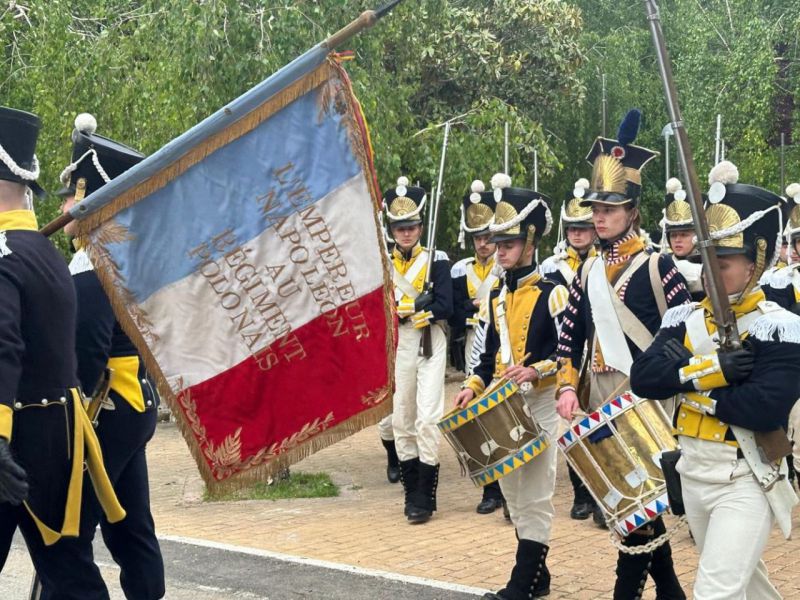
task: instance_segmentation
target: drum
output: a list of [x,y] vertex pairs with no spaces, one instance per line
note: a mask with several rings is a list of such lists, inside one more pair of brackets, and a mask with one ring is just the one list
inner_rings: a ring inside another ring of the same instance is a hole
[[609,527],[623,537],[667,511],[669,507],[665,482],[660,463],[661,452],[676,449],[677,443],[673,436],[670,422],[664,410],[658,402],[641,399],[629,391],[608,401],[592,413],[573,423],[568,431],[558,439],[558,444],[565,456],[605,513]]
[[443,417],[438,426],[444,437],[455,450],[462,468],[478,487],[487,485],[512,472],[540,455],[549,445],[548,437],[535,422],[523,394],[514,382],[500,380],[464,408],[457,408]]

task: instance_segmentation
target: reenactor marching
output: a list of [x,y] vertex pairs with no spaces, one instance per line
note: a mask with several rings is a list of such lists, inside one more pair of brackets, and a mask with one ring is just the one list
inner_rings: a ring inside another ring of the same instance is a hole
[[791,529],[791,510],[798,500],[785,478],[784,456],[789,453],[785,432],[790,411],[800,394],[797,366],[800,362],[800,317],[767,300],[758,283],[763,271],[777,259],[781,197],[759,187],[738,183],[738,169],[724,160],[711,171],[706,215],[719,263],[723,289],[718,292],[729,297],[741,342],[740,347],[722,348],[711,300],[671,308],[665,315],[654,343],[634,360],[631,383],[635,393],[655,400],[677,394],[680,401],[674,421],[682,453],[677,464],[686,516],[700,555],[693,598],[781,598],[770,582],[761,556],[776,520],[787,539]]
[[[663,313],[668,309],[692,301],[685,282],[669,256],[647,251],[640,230],[641,169],[658,154],[634,144],[640,120],[640,111],[634,110],[628,113],[620,126],[616,140],[602,137],[596,139],[587,157],[593,168],[591,183],[580,203],[591,207],[595,228],[601,244],[601,255],[586,261],[580,266],[570,287],[570,298],[564,317],[558,347],[559,370],[556,394],[559,414],[570,421],[579,410],[595,410],[602,404],[627,390],[633,359],[648,347],[660,325]],[[684,596],[674,570],[669,542],[649,552],[637,554],[619,551],[614,596],[615,600],[629,600],[640,597],[648,576],[654,577],[658,598],[683,600]],[[661,517],[631,533],[622,541],[625,546],[645,545],[666,532]],[[582,405],[578,397],[588,391],[588,397]]]
[[699,301],[705,296],[701,279],[702,266],[687,259],[694,251],[694,241],[695,233],[691,207],[686,200],[686,193],[680,180],[676,178],[670,178],[666,185],[665,205],[663,213],[663,222],[662,251],[670,250],[676,266],[685,279],[688,288],[694,300]]
[[[494,217],[495,201],[493,192],[485,190],[485,184],[480,180],[474,180],[471,185],[469,193],[462,199],[459,238],[463,248],[466,235],[470,235],[475,255],[456,262],[451,269],[453,284],[453,314],[450,320],[454,367],[471,374],[465,362],[472,352],[476,334],[480,327],[479,311],[488,301],[490,292],[498,286],[499,278],[495,257],[496,247],[488,228]],[[482,498],[475,510],[480,514],[490,514],[503,506],[503,497],[498,482],[493,482],[483,487]]]
[[[115,317],[110,300],[103,289],[89,256],[76,236],[74,220],[64,228],[76,251],[69,265],[77,297],[76,355],[78,377],[83,389],[95,390],[108,372],[108,397],[89,406],[109,476],[128,516],[122,522],[112,523],[102,515],[95,495],[88,485],[84,490],[81,533],[78,542],[65,541],[82,560],[92,561],[91,545],[98,523],[106,546],[120,569],[120,584],[127,598],[142,600],[157,600],[165,595],[164,568],[150,507],[148,473],[145,448],[156,429],[158,397],[139,354]],[[144,156],[131,148],[95,133],[96,120],[85,112],[77,117],[72,138],[72,160],[62,173],[63,188],[57,193],[63,198],[62,211],[67,212],[77,203],[142,160]],[[46,584],[41,599],[54,597]]]
[[439,474],[439,451],[440,437],[437,424],[444,411],[444,380],[447,358],[447,341],[443,324],[452,315],[452,288],[449,263],[445,253],[423,247],[420,241],[423,233],[422,215],[427,199],[426,190],[410,185],[407,177],[399,177],[396,186],[383,194],[389,232],[395,243],[392,253],[392,275],[399,325],[395,371],[396,389],[393,402],[392,426],[405,496],[405,515],[410,523],[423,523],[428,521],[437,508],[436,498]]
[[20,528],[40,580],[56,599],[106,600],[109,595],[96,564],[74,553],[75,546],[64,542],[79,535],[82,526],[81,495],[84,483],[91,484],[107,520],[116,524],[126,516],[114,493],[102,459],[94,429],[86,413],[75,361],[76,297],[69,270],[58,250],[39,232],[29,192],[38,190],[39,165],[34,153],[41,122],[34,114],[0,107],[0,323],[0,565],[5,564],[15,529]]
[[[596,246],[597,238],[592,220],[592,212],[591,207],[581,205],[581,201],[590,185],[587,179],[581,178],[575,184],[573,190],[565,200],[561,213],[559,227],[559,236],[554,255],[544,260],[540,267],[540,273],[545,277],[556,281],[567,287],[571,284],[580,265],[587,259],[597,255]],[[577,520],[584,520],[592,516],[598,526],[605,527],[604,514],[573,468],[568,463],[568,473],[573,489],[573,505],[570,511],[570,518]]]
[[[497,244],[497,261],[505,271],[501,287],[491,291],[489,324],[483,353],[473,374],[465,380],[462,391],[455,398],[456,405],[464,407],[500,380],[513,382],[524,391],[528,410],[547,436],[554,438],[558,432],[558,420],[552,398],[556,364],[554,360],[558,335],[556,320],[566,304],[567,291],[564,286],[542,278],[534,261],[535,249],[552,224],[548,197],[528,189],[511,187],[511,179],[505,174],[497,174],[491,180],[497,204],[494,221],[489,228],[493,242]],[[507,585],[497,593],[487,594],[486,599],[509,600],[543,597],[550,593],[550,573],[546,562],[554,510],[552,502],[556,472],[556,448],[552,444],[535,458],[502,477],[500,483],[518,539],[516,562]]]
[[[800,183],[793,183],[786,187],[786,199],[782,210],[785,227],[783,231],[781,253],[775,266],[766,271],[760,282],[767,299],[776,303],[795,314],[800,315],[800,234]],[[792,455],[788,456],[789,477],[797,484],[796,466],[800,466],[800,402],[797,402],[789,417],[788,434],[793,443]]]

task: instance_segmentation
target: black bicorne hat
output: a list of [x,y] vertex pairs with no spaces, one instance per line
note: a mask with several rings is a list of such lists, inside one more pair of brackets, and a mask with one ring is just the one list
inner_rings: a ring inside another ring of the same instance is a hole
[[561,224],[564,230],[569,227],[580,228],[594,228],[591,206],[582,203],[583,198],[587,195],[590,185],[588,179],[582,178],[575,182],[574,189],[566,194],[564,204],[561,211]]
[[383,204],[385,209],[389,230],[393,226],[416,224],[422,222],[422,213],[427,199],[426,192],[424,188],[409,185],[408,177],[402,176],[397,179],[397,186],[386,190],[383,195]]
[[694,230],[694,225],[691,207],[686,199],[687,195],[680,180],[673,177],[668,180],[666,184],[666,194],[664,198],[664,232],[686,230]]
[[638,133],[641,117],[641,111],[632,108],[625,116],[619,127],[616,140],[602,137],[596,139],[586,159],[592,166],[592,178],[588,192],[581,204],[589,205],[593,203],[620,205],[629,203],[638,204],[641,193],[641,169],[660,153],[632,144]]
[[784,207],[783,216],[785,226],[784,231],[784,236],[786,240],[790,242],[800,238],[800,183],[793,183],[786,187],[786,199]]
[[719,256],[744,254],[757,265],[756,282],[764,271],[773,265],[778,255],[778,241],[782,233],[780,230],[782,198],[771,191],[752,185],[738,183],[739,172],[735,165],[728,161],[722,161],[713,168],[709,176],[710,188],[708,192],[709,203],[705,211],[711,237]]
[[81,179],[85,180],[86,187],[84,195],[88,196],[144,159],[144,155],[132,148],[108,138],[95,134],[97,124],[94,117],[87,113],[82,113],[75,119],[75,128],[72,135],[73,146],[71,163],[62,171],[61,180],[63,186],[56,194],[63,196],[75,195],[77,182]]
[[35,151],[41,124],[39,117],[31,113],[7,107],[0,107],[0,179],[24,184],[30,188],[36,195],[41,196],[44,192],[37,182],[39,174],[39,164],[35,155]]
[[459,242],[463,244],[465,234],[477,235],[488,233],[488,229],[494,217],[494,212],[496,205],[493,192],[487,191],[482,180],[474,180],[470,187],[470,191],[462,198],[460,225]]
[[552,200],[543,194],[529,189],[511,187],[511,179],[507,174],[499,173],[492,177],[493,192],[496,203],[494,221],[489,227],[493,242],[497,242],[515,239],[529,240],[534,245],[551,230],[552,222],[552,217],[549,205]]

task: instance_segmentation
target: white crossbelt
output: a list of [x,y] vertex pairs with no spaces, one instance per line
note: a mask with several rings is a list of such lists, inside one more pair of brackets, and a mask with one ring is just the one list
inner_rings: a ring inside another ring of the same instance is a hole
[[506,297],[509,289],[504,285],[498,297],[497,309],[495,314],[499,330],[501,357],[501,362],[507,367],[511,366],[512,357],[512,353],[509,330],[506,315]]
[[476,273],[474,267],[474,263],[469,263],[466,267],[466,276],[473,288],[476,290],[475,299],[482,300],[487,297],[498,278],[493,272],[490,272],[484,280],[481,280]]
[[648,259],[648,254],[640,253],[634,258],[613,289],[610,285],[606,276],[605,265],[602,259],[598,258],[592,262],[588,276],[587,286],[596,333],[600,346],[605,364],[629,377],[633,359],[626,338],[626,333],[620,320],[619,307],[622,303],[617,295],[617,291]]
[[[766,496],[781,532],[787,540],[791,537],[792,521],[792,508],[798,504],[798,498],[788,480],[780,474],[780,466],[764,462],[758,449],[753,431],[734,425],[729,425],[738,443],[740,451]],[[718,336],[710,334],[706,328],[704,309],[700,308],[690,315],[686,322],[687,335],[695,354],[707,354],[718,350]],[[737,318],[737,325],[740,332],[749,330],[750,326],[763,314],[764,305],[759,302],[759,309]]]
[[414,262],[405,275],[401,274],[396,268],[393,271],[392,277],[395,288],[395,301],[400,302],[404,295],[414,300],[420,295],[420,291],[415,288],[412,283],[418,276],[422,270],[427,265],[428,257],[428,251],[422,251],[417,256]]

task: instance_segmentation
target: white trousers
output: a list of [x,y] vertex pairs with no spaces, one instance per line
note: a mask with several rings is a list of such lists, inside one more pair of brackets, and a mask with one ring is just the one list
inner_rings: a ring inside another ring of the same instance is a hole
[[381,440],[388,441],[394,441],[394,436],[392,422],[393,416],[391,413],[379,421],[378,425],[378,429],[379,435]]
[[728,445],[680,436],[682,456],[678,464],[687,519],[699,551],[700,557],[694,588],[694,600],[762,600],[781,599],[780,595],[769,581],[766,567],[761,558],[773,525],[773,514],[765,496],[743,459],[736,459],[736,449]]
[[797,401],[790,412],[788,426],[789,428],[788,435],[793,444],[793,449],[792,454],[794,463],[796,469],[800,469],[800,401]]
[[557,454],[556,445],[558,422],[554,398],[554,387],[550,386],[539,390],[532,390],[526,394],[527,403],[536,422],[550,438],[550,446],[541,454],[528,463],[499,479],[500,486],[507,503],[511,519],[517,531],[518,537],[548,545],[550,539],[554,509],[552,501],[556,478],[556,462]]
[[417,457],[426,464],[435,465],[439,463],[438,454],[441,435],[436,425],[444,414],[444,382],[447,354],[446,336],[440,325],[431,325],[432,357],[426,358],[418,355],[422,333],[408,323],[399,326],[395,371],[396,386],[393,405],[392,423],[398,456],[401,461],[410,460]]

